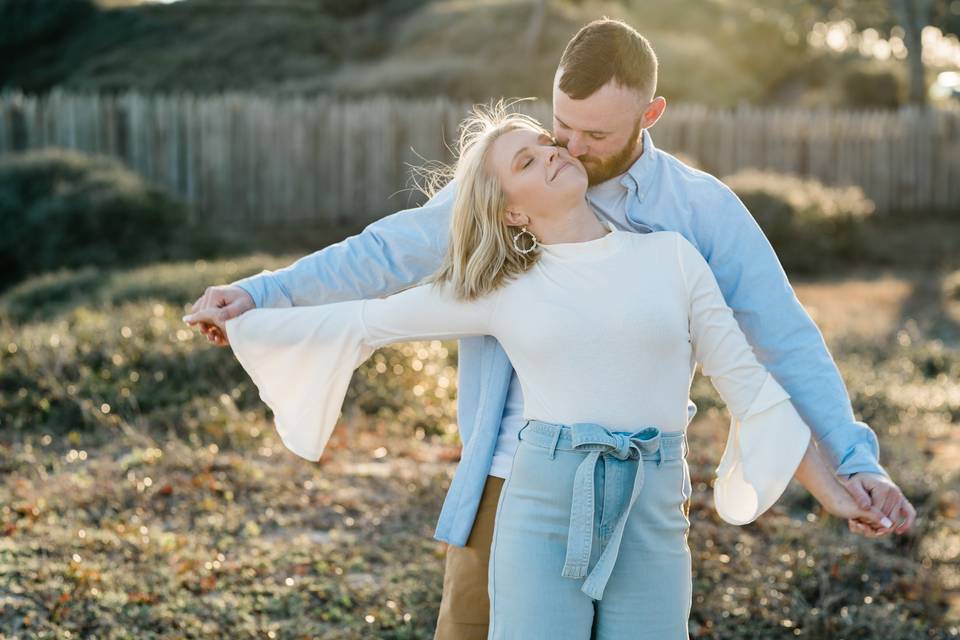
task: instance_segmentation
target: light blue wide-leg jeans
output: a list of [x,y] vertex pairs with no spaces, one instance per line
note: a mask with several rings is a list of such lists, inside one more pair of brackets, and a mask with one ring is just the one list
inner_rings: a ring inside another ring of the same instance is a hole
[[689,521],[687,512],[691,490],[685,434],[648,427],[632,433],[611,432],[597,424],[557,425],[531,420],[521,429],[519,446],[498,503],[489,568],[490,640],[687,640],[692,591],[691,560],[687,539]]

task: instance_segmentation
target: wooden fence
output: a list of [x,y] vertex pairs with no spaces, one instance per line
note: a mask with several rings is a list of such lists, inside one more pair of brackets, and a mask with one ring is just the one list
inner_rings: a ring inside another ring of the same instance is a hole
[[[440,99],[414,101],[388,98],[346,101],[328,97],[272,97],[244,94],[214,95],[73,94],[57,91],[40,97],[9,93],[0,95],[0,152],[55,146],[113,155],[141,174],[190,203],[193,215],[235,225],[311,221],[367,222],[421,201],[410,189],[409,163],[421,164],[426,160],[448,161],[457,126],[471,105]],[[651,132],[659,148],[692,157],[705,169],[721,177],[745,168],[762,168],[813,177],[832,185],[860,185],[881,212],[960,209],[960,112],[915,110],[846,112],[748,107],[729,110],[673,104]],[[525,103],[524,110],[550,125],[548,102]]]

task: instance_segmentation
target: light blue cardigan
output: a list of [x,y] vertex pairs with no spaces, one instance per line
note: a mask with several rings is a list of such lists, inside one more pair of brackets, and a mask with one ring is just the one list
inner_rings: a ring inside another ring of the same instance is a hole
[[[709,262],[722,292],[759,359],[785,389],[839,476],[868,471],[888,475],[879,464],[879,447],[875,434],[867,425],[854,419],[847,391],[820,332],[797,299],[773,249],[747,209],[729,188],[709,174],[690,168],[666,152],[656,149],[648,131],[643,131],[643,153],[620,180],[628,190],[627,219],[637,233],[672,229],[687,238]],[[282,307],[320,304],[388,295],[416,284],[439,268],[447,243],[454,185],[449,185],[423,206],[398,212],[372,223],[360,233],[300,259],[284,269],[263,272],[234,282],[250,294],[257,307]],[[513,369],[502,347],[490,336],[462,339],[459,346],[458,421],[464,450],[443,505],[434,537],[461,547],[468,538],[491,463]],[[691,401],[690,416],[697,410]]]

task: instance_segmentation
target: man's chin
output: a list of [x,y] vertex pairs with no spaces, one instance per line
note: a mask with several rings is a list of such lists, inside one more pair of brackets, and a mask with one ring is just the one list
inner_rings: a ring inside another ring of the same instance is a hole
[[581,160],[585,170],[588,179],[588,183],[592,186],[599,183],[598,178],[602,177],[602,175],[606,173],[605,168],[602,164],[584,162]]
[[588,180],[588,186],[594,186],[600,184],[624,172],[613,172],[610,167],[604,167],[600,166],[592,170],[589,168],[586,169]]

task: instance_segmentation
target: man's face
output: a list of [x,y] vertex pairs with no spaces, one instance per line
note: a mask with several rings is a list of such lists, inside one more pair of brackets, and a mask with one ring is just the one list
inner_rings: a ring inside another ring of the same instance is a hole
[[590,186],[598,184],[625,172],[640,154],[643,109],[648,105],[637,91],[619,86],[612,80],[584,100],[576,100],[570,97],[559,88],[559,80],[562,74],[559,68],[554,80],[553,95],[553,124],[554,134],[560,144],[566,147],[570,154],[579,159],[586,169]]

